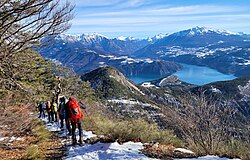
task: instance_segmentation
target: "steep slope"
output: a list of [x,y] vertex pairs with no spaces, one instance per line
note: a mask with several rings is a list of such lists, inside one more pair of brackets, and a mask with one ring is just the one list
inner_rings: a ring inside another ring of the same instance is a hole
[[96,95],[103,100],[106,105],[107,109],[111,110],[114,113],[119,117],[126,118],[142,118],[146,119],[151,122],[155,122],[162,128],[166,128],[167,125],[161,110],[162,104],[157,104],[151,97],[144,93],[145,89],[141,86],[137,85],[130,81],[120,72],[116,69],[112,67],[104,67],[95,70],[82,76],[82,80],[91,82],[91,86],[95,91]]
[[249,76],[247,77],[243,77],[237,78],[233,80],[227,81],[216,82],[201,86],[191,89],[191,92],[195,93],[199,93],[201,91],[205,91],[206,95],[213,96],[227,102],[231,107],[235,107],[239,109],[244,115],[249,116],[250,116],[250,107],[249,109],[250,103],[250,78]]
[[90,82],[92,87],[97,93],[100,97],[109,98],[117,98],[124,97],[131,98],[129,97],[144,95],[136,85],[132,82],[127,79],[123,74],[113,67],[103,67],[97,69],[82,76],[82,80]]
[[136,51],[133,55],[137,57],[158,58],[179,62],[197,65],[203,65],[208,66],[217,70],[221,72],[226,73],[234,74],[237,76],[250,75],[249,69],[250,65],[250,41],[249,37],[244,34],[236,33],[220,30],[215,30],[204,27],[197,27],[174,33],[169,35],[165,37],[153,44],[147,46],[140,50]]
[[231,98],[235,97],[236,98],[241,98],[245,95],[245,96],[249,96],[249,95],[243,94],[241,89],[248,86],[250,81],[250,77],[249,76],[247,77],[243,77],[237,78],[233,80],[225,81],[221,81],[208,84],[194,88],[194,90],[192,91],[205,90],[210,93],[212,92],[214,93],[218,93],[223,95],[224,97]]

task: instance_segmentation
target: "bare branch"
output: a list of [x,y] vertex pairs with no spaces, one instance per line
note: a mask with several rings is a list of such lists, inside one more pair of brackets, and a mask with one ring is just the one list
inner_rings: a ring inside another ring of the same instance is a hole
[[[9,1],[5,1],[0,3],[0,29],[0,58],[6,58],[10,57],[18,52],[25,50],[34,46],[34,44],[38,44],[39,40],[43,37],[50,35],[54,35],[59,34],[67,30],[70,26],[69,22],[73,17],[72,12],[74,7],[68,2],[62,4],[60,0],[18,0],[14,2]],[[4,51],[8,51],[8,54],[3,54]]]

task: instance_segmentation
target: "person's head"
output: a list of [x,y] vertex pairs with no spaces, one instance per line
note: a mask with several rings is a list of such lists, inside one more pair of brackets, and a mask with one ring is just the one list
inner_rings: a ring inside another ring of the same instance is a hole
[[70,96],[69,101],[73,101],[74,99],[75,98],[71,97]]
[[60,100],[60,102],[65,102],[65,97],[61,97]]

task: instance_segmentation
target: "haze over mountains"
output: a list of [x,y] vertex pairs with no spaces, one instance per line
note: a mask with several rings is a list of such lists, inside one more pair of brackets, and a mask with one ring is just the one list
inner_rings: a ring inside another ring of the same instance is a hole
[[40,49],[41,53],[43,57],[53,59],[72,67],[78,73],[85,73],[102,66],[110,65],[117,68],[126,75],[137,75],[149,73],[150,74],[168,75],[180,69],[180,66],[175,63],[178,62],[196,65],[207,66],[215,69],[223,73],[229,74],[233,74],[237,76],[250,75],[250,35],[243,33],[237,33],[221,30],[215,30],[204,27],[196,27],[171,34],[160,34],[152,38],[138,39],[131,37],[121,37],[111,39],[98,33],[77,35],[60,35],[53,39],[54,43],[49,47]]

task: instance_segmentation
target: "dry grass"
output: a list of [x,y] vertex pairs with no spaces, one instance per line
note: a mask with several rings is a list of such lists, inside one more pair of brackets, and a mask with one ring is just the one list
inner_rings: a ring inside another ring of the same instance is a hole
[[37,160],[44,159],[44,158],[42,154],[39,150],[39,149],[38,145],[33,145],[29,147],[28,147],[23,157],[25,159],[32,159]]
[[241,158],[243,160],[249,160],[250,158],[250,144],[247,142],[241,140],[231,139],[230,141],[220,147],[218,155],[224,156],[225,155],[232,158]]
[[23,158],[26,159],[54,159],[61,158],[63,155],[64,149],[60,142],[60,139],[52,134],[52,133],[47,130],[44,125],[43,122],[37,121],[35,126],[32,130],[33,136],[34,134],[35,139],[30,147],[28,147],[26,151],[23,155]]
[[102,134],[110,138],[110,139],[117,140],[122,143],[122,142],[133,141],[140,141],[144,143],[149,142],[158,142],[162,144],[171,144],[175,146],[181,146],[182,144],[181,140],[179,139],[175,136],[173,131],[169,130],[160,130],[158,126],[155,124],[151,124],[142,119],[132,120],[119,120],[97,117],[94,119],[97,127],[97,134]]
[[40,143],[46,141],[50,138],[51,138],[51,134],[44,126],[41,122],[38,122],[37,124],[32,131],[37,137],[37,141]]
[[[56,157],[62,157],[64,150],[62,150],[62,147],[59,142],[60,140],[57,138],[52,136],[52,134],[45,128],[43,123],[36,118],[36,114],[30,114],[30,108],[34,108],[34,106],[22,105],[17,105],[13,106],[7,106],[0,116],[0,120],[2,120],[0,124],[0,132],[2,136],[9,137],[4,141],[0,141],[0,159],[31,159],[53,159]],[[11,136],[20,138],[23,140],[11,140]]]

